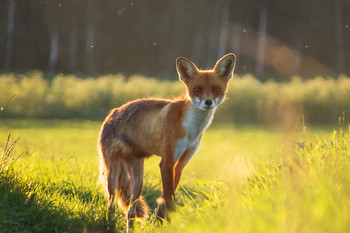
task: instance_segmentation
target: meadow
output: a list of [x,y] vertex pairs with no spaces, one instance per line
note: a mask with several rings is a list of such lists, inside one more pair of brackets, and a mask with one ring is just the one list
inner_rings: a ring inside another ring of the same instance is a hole
[[[248,74],[231,81],[226,102],[218,110],[213,124],[205,133],[198,151],[185,169],[176,194],[177,210],[171,215],[172,221],[161,226],[154,226],[154,210],[157,206],[156,200],[161,194],[161,183],[159,169],[160,157],[152,157],[146,161],[143,193],[152,210],[148,222],[137,226],[136,232],[314,232],[350,232],[350,130],[346,115],[350,107],[350,78],[343,76],[333,79],[319,77],[309,80],[294,77],[289,82],[281,83],[275,81],[261,82]],[[26,74],[3,74],[0,78],[0,193],[0,232],[123,232],[125,228],[124,214],[118,212],[114,215],[107,215],[107,201],[98,180],[98,160],[96,150],[97,134],[103,118],[110,108],[118,106],[131,99],[151,96],[172,98],[183,93],[184,88],[179,81],[161,81],[136,75],[127,78],[122,75],[103,76],[96,79],[79,77],[72,75],[57,75],[48,82],[40,71]]]
[[[349,129],[340,127],[334,131],[329,127],[308,128],[304,127],[291,131],[286,131],[279,128],[254,125],[218,124],[211,126],[204,136],[199,150],[186,168],[176,194],[177,211],[172,214],[172,222],[156,228],[153,223],[157,197],[161,196],[161,189],[158,156],[146,160],[143,193],[152,210],[151,218],[137,231],[144,232],[343,232],[348,232],[350,228],[349,218],[350,212]],[[98,180],[98,161],[96,153],[96,143],[97,133],[101,122],[81,120],[28,120],[0,119],[1,165],[0,198],[0,228],[2,232],[121,232],[125,230],[125,219],[121,213],[111,216],[107,216],[107,203]],[[9,133],[11,133],[10,145],[18,136],[20,138],[7,158],[5,151],[5,146]]]

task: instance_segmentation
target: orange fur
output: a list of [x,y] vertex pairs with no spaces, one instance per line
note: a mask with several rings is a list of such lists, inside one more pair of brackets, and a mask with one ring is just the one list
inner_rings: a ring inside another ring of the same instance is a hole
[[143,99],[133,101],[111,111],[102,125],[98,140],[98,150],[100,158],[100,179],[109,198],[110,210],[114,209],[114,202],[116,198],[118,206],[127,216],[128,229],[132,229],[134,218],[146,219],[149,211],[147,204],[141,194],[143,183],[143,173],[144,159],[152,155],[161,156],[160,168],[162,177],[163,193],[157,212],[157,219],[162,220],[168,218],[167,212],[174,209],[174,194],[180,180],[182,171],[199,146],[201,136],[204,131],[211,123],[216,107],[224,100],[227,84],[232,75],[235,64],[235,58],[234,54],[228,54],[219,60],[213,70],[200,71],[191,61],[184,58],[178,58],[176,67],[181,81],[186,85],[187,95],[183,98],[173,100],[157,99]]

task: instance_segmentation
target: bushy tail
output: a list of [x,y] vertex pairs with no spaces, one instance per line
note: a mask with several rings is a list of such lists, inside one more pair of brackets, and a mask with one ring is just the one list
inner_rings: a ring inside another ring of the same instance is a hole
[[[127,215],[128,208],[129,208],[132,203],[130,203],[131,195],[131,182],[128,176],[124,167],[125,166],[121,166],[123,167],[119,177],[119,179],[117,191],[117,200],[118,208],[122,211]],[[140,219],[141,220],[145,220],[148,218],[149,212],[149,208],[143,196],[140,196],[138,200],[137,200],[135,204],[136,206],[136,218]]]
[[142,220],[146,220],[148,218],[149,212],[149,207],[146,202],[143,196],[141,195],[139,199],[136,204],[136,217]]
[[[119,178],[116,177],[118,184],[116,188],[116,202],[120,211],[124,212],[127,215],[128,210],[130,206],[131,192],[131,182],[125,167],[122,163],[119,167],[121,169],[119,173]],[[149,213],[149,208],[143,196],[140,197],[135,204],[136,206],[136,218],[143,220],[147,220]],[[104,158],[100,155],[100,181],[102,184],[107,195],[109,197],[108,188],[108,167]],[[102,155],[102,153],[99,154]]]

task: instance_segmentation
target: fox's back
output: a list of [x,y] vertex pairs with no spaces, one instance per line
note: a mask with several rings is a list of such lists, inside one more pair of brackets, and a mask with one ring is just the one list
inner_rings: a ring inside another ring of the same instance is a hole
[[118,144],[118,147],[127,148],[140,157],[146,157],[155,154],[159,155],[158,149],[163,133],[164,123],[171,102],[173,101],[164,99],[143,99],[130,102],[118,108],[112,110],[105,120],[100,133],[100,143],[106,144]]
[[160,99],[139,99],[141,100],[136,100],[128,103],[124,105],[119,108],[117,108],[118,112],[118,114],[115,120],[116,123],[127,124],[131,123],[131,127],[138,119],[145,117],[145,115],[148,115],[154,113],[158,113],[165,106],[170,102],[170,100]]

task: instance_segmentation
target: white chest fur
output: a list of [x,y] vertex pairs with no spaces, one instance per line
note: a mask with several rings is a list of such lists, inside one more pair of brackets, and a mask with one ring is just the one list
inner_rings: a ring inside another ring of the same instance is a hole
[[182,155],[188,149],[188,159],[190,159],[197,149],[199,145],[202,134],[212,121],[215,110],[216,109],[212,109],[208,111],[205,111],[196,107],[192,105],[189,109],[186,116],[183,121],[182,124],[186,132],[186,136],[184,138],[178,139],[175,150],[174,158],[176,162]]

